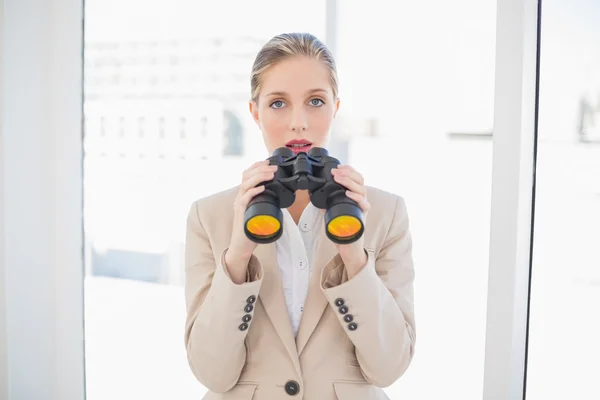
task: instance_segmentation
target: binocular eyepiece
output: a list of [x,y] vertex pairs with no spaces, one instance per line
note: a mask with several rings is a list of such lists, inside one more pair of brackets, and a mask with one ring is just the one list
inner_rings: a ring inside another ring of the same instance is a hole
[[290,207],[294,203],[296,190],[308,190],[311,202],[315,207],[326,210],[325,215],[325,230],[329,239],[338,244],[352,243],[360,238],[364,232],[363,214],[357,203],[345,195],[346,188],[334,181],[331,171],[341,163],[329,155],[325,148],[313,147],[307,152],[301,152],[295,155],[293,151],[285,146],[275,150],[268,159],[270,164],[279,166],[272,180],[261,183],[266,189],[251,200],[245,212],[244,229],[246,236],[251,240],[257,243],[270,243],[279,239],[283,231],[283,216],[281,209]]

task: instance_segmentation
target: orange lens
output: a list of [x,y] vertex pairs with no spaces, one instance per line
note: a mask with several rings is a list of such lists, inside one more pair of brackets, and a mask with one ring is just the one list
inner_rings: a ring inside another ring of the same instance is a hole
[[269,237],[275,235],[279,230],[281,226],[279,221],[275,217],[268,215],[259,215],[251,218],[247,223],[247,230],[252,234],[258,237]]
[[330,221],[327,228],[330,234],[336,237],[341,238],[349,238],[357,234],[361,230],[362,225],[359,219],[355,217],[351,216],[344,215],[335,218]]

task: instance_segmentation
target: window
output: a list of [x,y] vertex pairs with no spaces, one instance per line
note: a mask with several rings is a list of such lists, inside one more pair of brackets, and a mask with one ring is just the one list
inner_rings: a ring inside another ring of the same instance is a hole
[[197,398],[204,390],[189,372],[183,344],[183,259],[184,223],[189,204],[195,199],[237,184],[241,170],[266,156],[261,137],[248,112],[249,74],[253,58],[262,44],[278,32],[300,30],[309,31],[326,40],[338,62],[342,101],[329,152],[362,172],[369,184],[402,195],[407,201],[415,243],[417,336],[418,342],[414,364],[403,378],[386,390],[390,397],[479,399],[483,380],[491,178],[496,2],[476,0],[405,4],[390,2],[338,2],[328,13],[325,0],[314,0],[290,13],[278,2],[263,0],[251,3],[172,1],[147,2],[94,0],[86,2],[85,85],[85,228],[87,263],[86,292],[86,376],[88,399],[163,398]]
[[600,334],[600,251],[598,246],[600,235],[600,111],[600,4],[590,0],[568,1],[544,0],[542,15],[538,151],[533,257],[527,384],[527,399],[569,398],[587,400],[600,398],[600,389],[597,384]]
[[189,371],[183,341],[185,306],[183,295],[183,250],[186,216],[191,202],[197,198],[237,184],[242,170],[265,156],[260,135],[248,111],[251,66],[257,51],[270,37],[287,30],[310,31],[322,38],[325,34],[326,4],[320,0],[306,1],[292,13],[286,10],[287,4],[270,0],[235,2],[93,0],[86,2],[84,113],[85,117],[84,152],[84,219],[86,258],[85,296],[86,383],[88,400],[145,398],[152,399],[197,399],[205,390]]

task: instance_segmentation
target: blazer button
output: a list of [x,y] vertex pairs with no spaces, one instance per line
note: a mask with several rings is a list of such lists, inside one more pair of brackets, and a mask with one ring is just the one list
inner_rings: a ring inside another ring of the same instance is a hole
[[244,331],[248,328],[248,324],[244,323],[243,323],[239,325],[239,329],[240,331]]
[[357,324],[355,322],[351,322],[353,323],[348,324],[348,329],[352,331],[355,331],[357,328]]
[[250,295],[252,296],[248,297],[247,302],[249,304],[251,304],[255,302],[256,301],[256,297],[254,295]]
[[345,303],[343,299],[341,298],[339,298],[335,300],[335,302],[336,306],[340,307],[344,305]]
[[291,380],[286,383],[285,388],[286,393],[291,396],[297,395],[299,392],[299,384],[296,382],[292,380]]
[[249,304],[245,306],[244,310],[248,313],[252,312],[253,308],[254,307],[250,304]]
[[339,307],[339,311],[341,314],[345,314],[349,311],[348,310],[347,306],[343,306]]
[[343,319],[344,319],[345,322],[349,323],[353,321],[353,316],[350,314],[346,314],[348,315],[345,315]]
[[243,316],[242,320],[247,323],[248,322],[252,319],[251,315],[249,314],[247,314]]

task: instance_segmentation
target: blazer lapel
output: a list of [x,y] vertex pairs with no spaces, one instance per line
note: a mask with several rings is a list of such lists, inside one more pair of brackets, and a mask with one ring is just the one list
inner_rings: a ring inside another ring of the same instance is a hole
[[276,247],[274,243],[258,245],[254,253],[259,260],[263,268],[264,276],[259,295],[259,299],[289,354],[299,374],[301,373],[297,349],[293,334],[291,322],[285,299],[282,280],[277,261]]
[[327,299],[323,293],[321,287],[321,273],[323,269],[338,253],[334,243],[327,237],[324,229],[324,221],[320,225],[321,231],[319,235],[316,251],[313,257],[312,264],[312,269],[308,291],[302,316],[296,340],[296,345],[299,356],[305,347],[309,339],[316,327],[328,303]]

